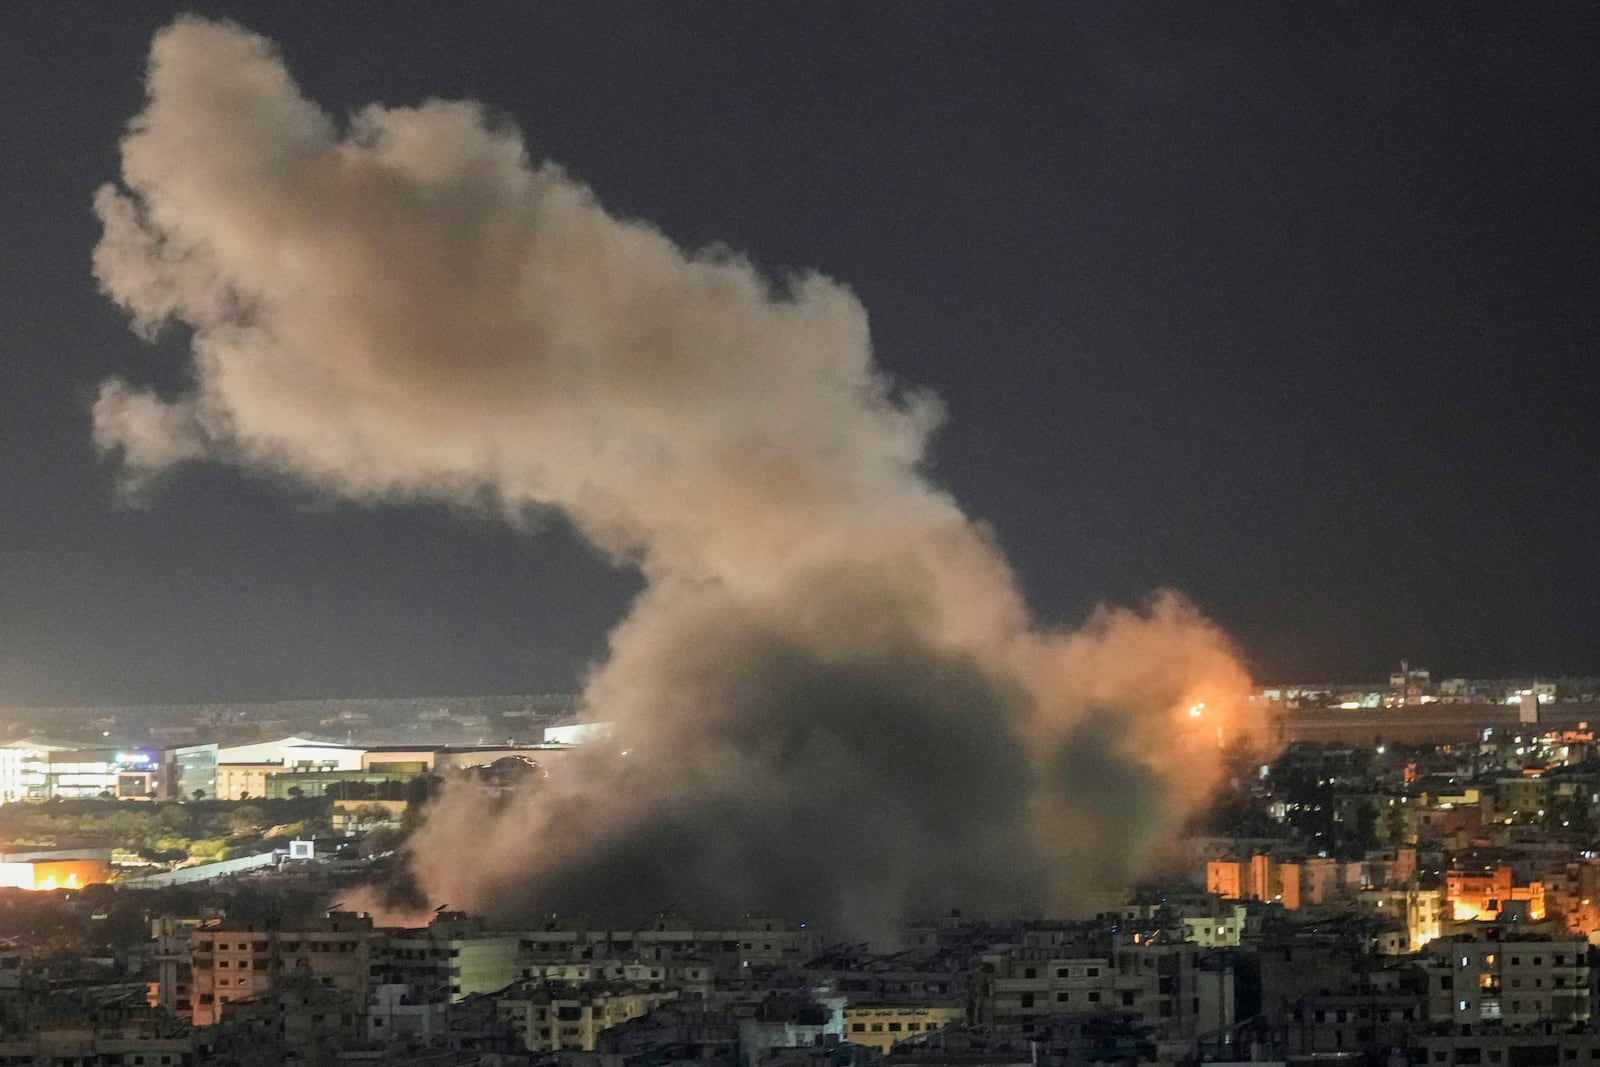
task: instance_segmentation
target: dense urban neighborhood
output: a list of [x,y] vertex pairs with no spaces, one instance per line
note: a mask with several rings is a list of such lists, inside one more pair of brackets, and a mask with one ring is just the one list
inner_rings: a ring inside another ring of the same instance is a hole
[[[1225,783],[1160,866],[1135,886],[1111,886],[1062,915],[931,914],[866,941],[835,939],[802,916],[701,914],[689,899],[625,921],[529,911],[508,922],[449,909],[386,907],[411,834],[445,783],[480,790],[499,805],[536,805],[549,767],[609,738],[607,723],[574,721],[576,704],[564,697],[163,709],[23,710],[6,713],[15,740],[0,747],[0,1064],[447,1063],[602,1065],[1042,1064],[1228,1061],[1542,1065],[1600,1060],[1600,972],[1591,942],[1600,940],[1600,758],[1588,717],[1600,688],[1588,682],[1439,683],[1406,668],[1381,685],[1262,687],[1253,697],[1273,727],[1268,736],[1224,739]],[[1435,743],[1410,740],[1406,716],[1445,716]],[[46,720],[68,736],[47,740],[27,732]]]

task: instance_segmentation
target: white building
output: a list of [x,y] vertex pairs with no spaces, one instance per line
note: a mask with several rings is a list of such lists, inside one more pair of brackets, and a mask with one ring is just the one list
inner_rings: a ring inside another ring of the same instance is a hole
[[609,722],[590,722],[548,727],[544,730],[543,739],[546,744],[560,744],[573,745],[596,741],[604,741],[610,739],[613,733],[613,724]]
[[219,748],[216,754],[217,764],[246,764],[279,763],[286,770],[360,770],[365,749],[292,735],[277,740]]
[[115,796],[122,765],[117,758],[118,754],[108,749],[59,749],[46,753],[46,792],[48,796],[69,799],[99,798],[103,795]]
[[70,746],[48,743],[32,737],[0,745],[0,803],[31,799],[43,799],[49,797],[49,758],[51,753],[70,751]]

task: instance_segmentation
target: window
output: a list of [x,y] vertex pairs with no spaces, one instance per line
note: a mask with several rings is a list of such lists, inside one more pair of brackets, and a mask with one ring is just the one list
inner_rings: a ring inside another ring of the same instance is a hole
[[858,1022],[852,1024],[851,1027],[852,1032],[865,1032],[867,1026],[863,1023]]
[[1070,993],[1065,991],[1057,993],[1057,1001],[1061,1003],[1065,1003],[1070,1001]]
[[1020,1006],[1023,1008],[1030,1008],[1034,1006],[1034,994],[1030,993],[1024,993],[1020,995]]
[[888,1025],[888,1032],[901,1032],[903,1028],[901,1022],[890,1022]]

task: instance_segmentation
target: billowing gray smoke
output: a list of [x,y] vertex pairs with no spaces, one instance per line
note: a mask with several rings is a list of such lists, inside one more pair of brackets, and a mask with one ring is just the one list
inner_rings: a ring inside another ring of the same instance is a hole
[[496,807],[468,789],[447,792],[413,843],[413,873],[432,900],[485,911],[770,908],[861,932],[929,908],[1069,909],[1087,888],[1126,879],[1211,785],[1220,730],[1247,684],[1223,637],[1177,597],[1163,594],[1141,611],[1102,610],[1079,632],[1049,632],[1034,625],[994,544],[920,469],[939,404],[891,382],[874,366],[864,309],[842,285],[813,274],[776,287],[735,254],[685,252],[647,224],[608,216],[590,191],[553,165],[532,163],[520,137],[470,103],[430,101],[414,108],[371,107],[337,123],[299,93],[271,44],[236,27],[186,17],[158,34],[151,53],[147,105],[124,138],[122,184],[100,190],[96,278],[146,335],[173,321],[192,330],[193,390],[174,401],[116,379],[104,383],[94,411],[96,437],[138,488],[173,464],[204,458],[271,472],[347,497],[494,501],[511,521],[553,507],[617,560],[640,567],[648,583],[585,684],[590,713],[618,724],[617,745],[557,766],[537,802]]

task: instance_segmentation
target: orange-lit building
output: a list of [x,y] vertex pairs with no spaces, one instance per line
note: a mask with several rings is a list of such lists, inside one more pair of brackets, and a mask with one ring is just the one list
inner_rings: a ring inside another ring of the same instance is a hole
[[1515,884],[1510,866],[1503,864],[1485,864],[1452,869],[1446,873],[1446,898],[1452,918],[1457,921],[1495,920],[1508,903],[1527,902],[1527,917],[1535,922],[1545,918],[1545,887],[1541,880],[1532,880],[1521,886]]
[[1206,887],[1208,892],[1216,894],[1226,899],[1243,899],[1242,865],[1239,861],[1221,860],[1209,860],[1206,865]]
[[1206,890],[1227,899],[1245,899],[1274,902],[1292,910],[1301,906],[1301,868],[1299,864],[1281,862],[1268,854],[1256,854],[1246,862],[1231,860],[1209,860],[1206,866]]
[[31,860],[0,862],[0,887],[36,890],[74,889],[91,884],[101,884],[110,881],[111,867],[107,861],[98,859],[61,859],[57,860]]

